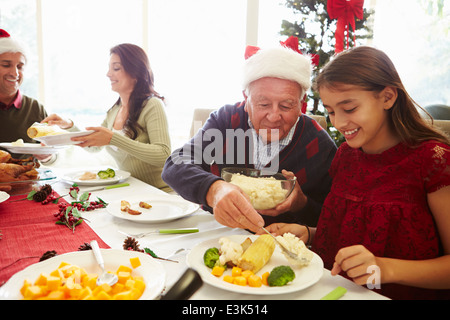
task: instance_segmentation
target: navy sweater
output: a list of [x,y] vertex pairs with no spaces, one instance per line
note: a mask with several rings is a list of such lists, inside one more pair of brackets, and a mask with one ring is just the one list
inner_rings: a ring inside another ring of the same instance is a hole
[[[252,137],[248,123],[248,115],[244,108],[244,102],[233,105],[227,105],[212,113],[200,131],[187,143],[181,148],[174,151],[165,164],[162,175],[163,180],[180,195],[189,201],[203,205],[204,209],[212,211],[206,204],[206,195],[212,183],[219,179],[221,169],[225,167],[253,167]],[[316,227],[322,205],[331,187],[331,179],[328,172],[337,147],[325,130],[314,120],[302,114],[297,124],[291,143],[280,152],[279,158],[278,173],[283,169],[291,171],[295,174],[303,192],[308,198],[308,204],[299,212],[288,212],[276,217],[263,216],[267,225],[276,222],[287,222],[305,224]],[[274,167],[270,163],[266,166]],[[244,134],[245,138],[241,139]]]

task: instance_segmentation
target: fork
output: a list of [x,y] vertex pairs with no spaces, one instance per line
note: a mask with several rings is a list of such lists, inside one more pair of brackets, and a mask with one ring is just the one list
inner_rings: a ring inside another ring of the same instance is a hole
[[141,238],[146,236],[150,234],[178,234],[191,233],[195,233],[199,231],[199,229],[197,228],[183,228],[179,229],[164,229],[152,230],[152,231],[135,234],[131,234],[118,230],[118,232],[125,235],[129,237],[137,238]]
[[282,251],[286,254],[292,259],[296,261],[300,261],[304,260],[302,258],[298,256],[298,254],[292,252],[285,247],[282,243],[277,240],[275,236],[266,229],[263,227],[261,227],[261,229],[271,236],[280,247]]

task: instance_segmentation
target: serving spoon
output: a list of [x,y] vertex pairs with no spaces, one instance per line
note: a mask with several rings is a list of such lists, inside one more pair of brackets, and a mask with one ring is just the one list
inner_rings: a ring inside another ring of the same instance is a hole
[[91,246],[96,260],[102,270],[102,274],[97,278],[97,285],[99,286],[105,283],[111,286],[118,282],[118,278],[116,274],[106,272],[104,268],[104,262],[100,249],[96,240],[92,240],[90,243]]

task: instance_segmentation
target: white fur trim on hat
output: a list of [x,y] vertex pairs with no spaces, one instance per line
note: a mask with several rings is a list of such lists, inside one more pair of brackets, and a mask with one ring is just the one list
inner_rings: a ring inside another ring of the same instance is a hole
[[26,51],[25,46],[18,42],[19,41],[14,40],[10,37],[2,37],[4,38],[0,38],[0,54],[11,52],[12,53],[20,52],[26,59]]
[[278,48],[262,49],[260,50],[246,60],[243,69],[243,88],[246,89],[250,83],[261,78],[268,77],[272,77],[289,80],[299,83],[302,88],[304,94],[311,86],[311,82],[312,66],[311,59],[307,56],[301,54],[285,47],[276,47]]

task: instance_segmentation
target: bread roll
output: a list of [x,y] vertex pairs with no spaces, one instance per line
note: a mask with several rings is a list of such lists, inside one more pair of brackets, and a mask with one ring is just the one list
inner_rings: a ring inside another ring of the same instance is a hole
[[36,125],[34,125],[27,129],[27,133],[30,138],[36,138],[44,136],[60,134],[64,132],[64,131],[57,126]]

